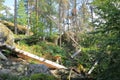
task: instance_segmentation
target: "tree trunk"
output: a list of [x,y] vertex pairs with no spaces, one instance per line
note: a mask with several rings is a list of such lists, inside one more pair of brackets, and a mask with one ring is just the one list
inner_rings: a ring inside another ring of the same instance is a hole
[[16,35],[17,33],[17,0],[15,0],[14,3],[14,22],[15,30],[14,31]]

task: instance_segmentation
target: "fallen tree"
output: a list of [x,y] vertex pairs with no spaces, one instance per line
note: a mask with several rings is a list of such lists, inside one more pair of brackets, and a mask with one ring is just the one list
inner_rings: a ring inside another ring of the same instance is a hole
[[36,61],[41,64],[43,64],[49,67],[49,68],[56,69],[68,69],[66,67],[55,62],[53,62],[44,58],[38,56],[25,51],[21,50],[17,48],[12,47],[6,44],[2,44],[1,46],[0,44],[0,48],[3,49],[8,49],[16,53],[16,55],[19,55],[17,56],[27,60],[31,59],[32,60]]

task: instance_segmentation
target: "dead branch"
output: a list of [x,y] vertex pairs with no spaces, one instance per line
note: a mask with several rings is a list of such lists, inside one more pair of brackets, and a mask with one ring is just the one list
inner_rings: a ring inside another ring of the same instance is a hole
[[94,65],[92,67],[88,72],[88,75],[89,73],[90,75],[95,68],[97,64],[98,66],[98,61],[99,63],[98,59],[97,61],[95,61]]
[[71,57],[72,58],[73,58],[81,52],[81,49],[80,49],[74,53]]

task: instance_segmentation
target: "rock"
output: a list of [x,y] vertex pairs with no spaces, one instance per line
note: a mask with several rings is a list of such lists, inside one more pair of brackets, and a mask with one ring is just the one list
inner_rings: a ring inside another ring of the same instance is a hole
[[[17,75],[25,75],[27,65],[26,67],[26,64],[22,64],[21,62],[17,62],[9,60],[7,61],[2,61],[0,62],[1,64],[0,65],[2,70],[0,71],[1,73],[6,72],[5,74],[10,73],[8,74]],[[6,71],[5,72],[5,70],[6,70]]]
[[33,74],[41,73],[46,74],[51,74],[49,68],[46,66],[42,64],[29,64],[28,66],[27,75],[29,76]]
[[[8,61],[4,61],[3,64],[7,66],[11,66],[12,64],[12,62]],[[4,62],[5,62],[5,63],[4,64]]]
[[21,76],[25,75],[26,76],[30,76],[34,74],[41,73],[51,75],[51,73],[49,69],[49,68],[42,64],[26,64],[21,61],[17,62],[19,61],[15,62],[17,61],[8,60],[6,61],[2,60],[4,61],[0,61],[1,71],[0,69],[0,74],[8,74]]
[[24,72],[24,70],[25,66],[21,64],[19,64],[16,69],[18,72]]
[[12,65],[16,65],[17,63],[16,62],[12,62]]
[[[1,23],[7,26],[10,30],[14,32],[14,27],[15,29],[14,23],[2,20],[0,20],[0,24]],[[17,24],[17,30],[18,34],[24,34],[28,31],[27,27]],[[33,33],[32,32],[28,33],[32,35]]]
[[3,74],[11,74],[11,70],[7,69],[3,69],[1,70],[0,71],[0,75]]
[[15,66],[11,66],[10,68],[9,66],[10,70],[15,70],[17,68]]
[[10,30],[4,25],[0,23],[0,42],[1,44],[5,43],[10,46],[12,46],[10,47],[14,46],[14,36],[11,30]]

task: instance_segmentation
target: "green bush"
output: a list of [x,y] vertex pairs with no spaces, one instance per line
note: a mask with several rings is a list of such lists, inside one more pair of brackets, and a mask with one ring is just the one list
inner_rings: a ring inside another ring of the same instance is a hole
[[0,80],[58,80],[58,79],[51,75],[43,74],[33,74],[32,76],[28,77],[23,76],[19,76],[7,74],[3,74],[1,75],[0,76]]
[[54,76],[45,74],[34,74],[30,77],[31,79],[32,80],[57,80]]
[[0,80],[31,80],[29,78],[25,77],[20,77],[15,75],[5,74],[1,74],[0,76]]

